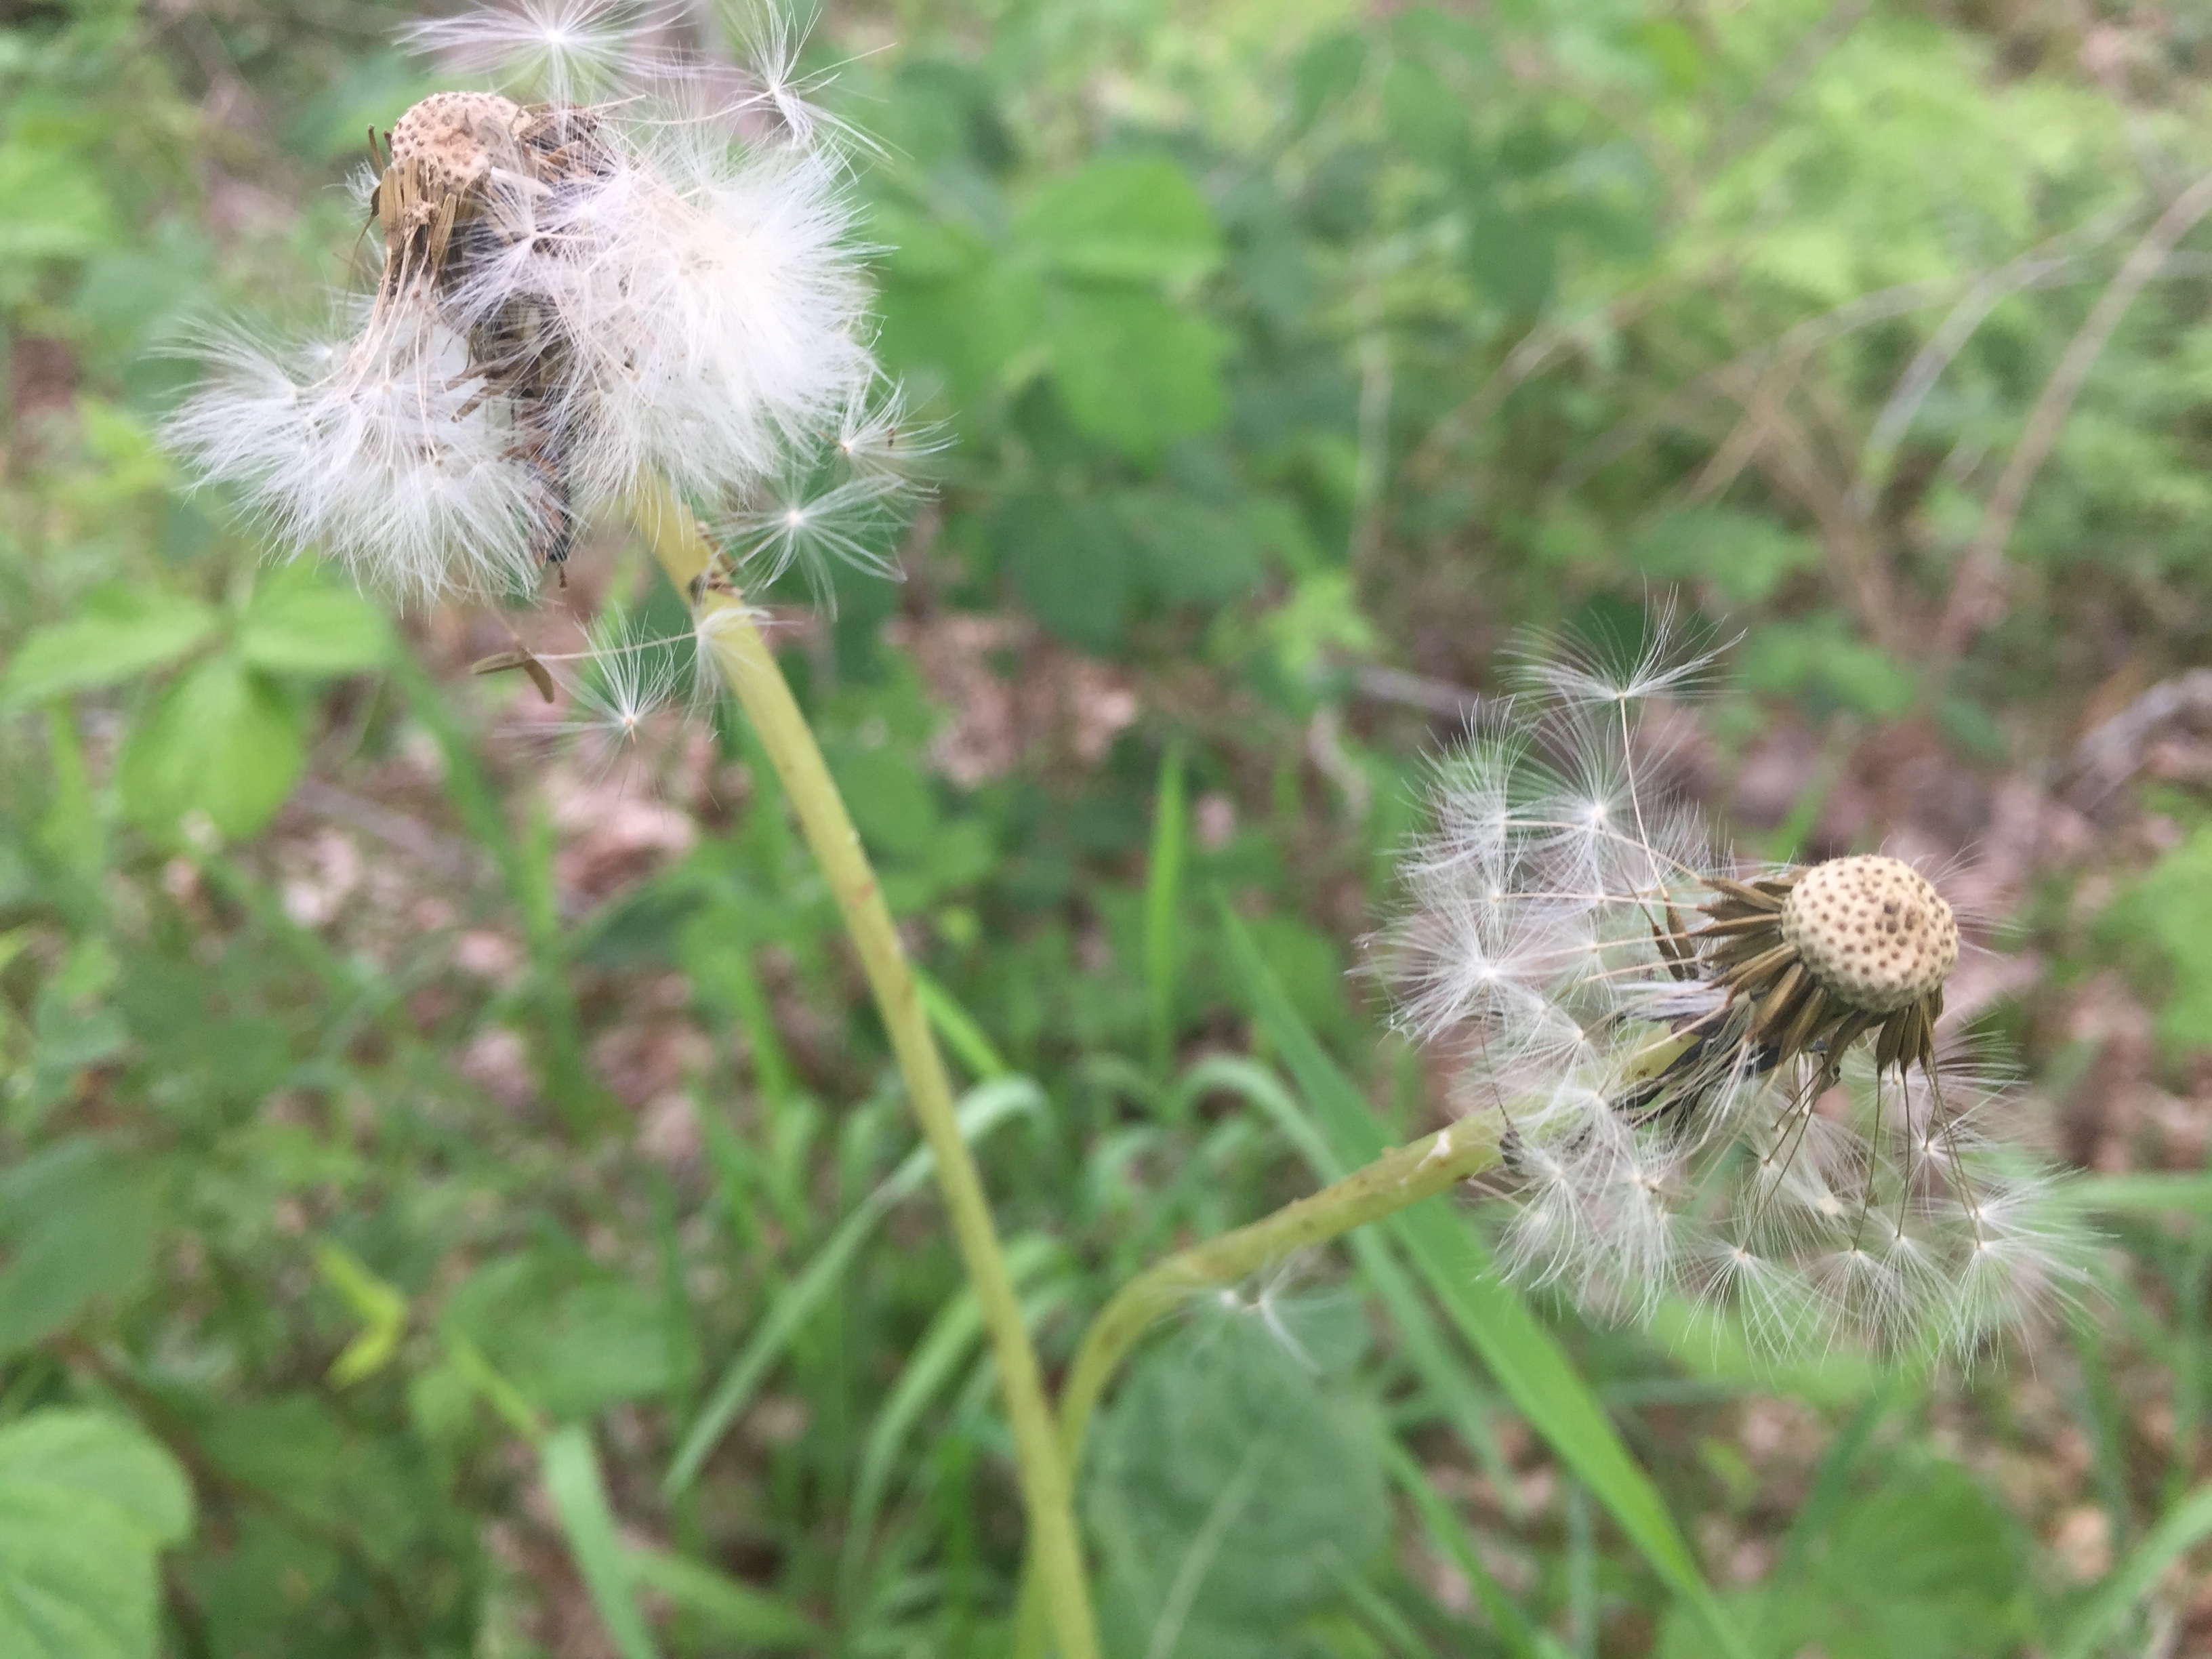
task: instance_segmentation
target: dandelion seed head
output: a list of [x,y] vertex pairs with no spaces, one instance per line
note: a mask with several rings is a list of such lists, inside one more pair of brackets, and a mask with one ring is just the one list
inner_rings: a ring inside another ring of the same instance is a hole
[[1553,1285],[1606,1317],[1644,1317],[1666,1297],[1700,1301],[1736,1321],[1758,1349],[1778,1357],[1846,1342],[1890,1352],[1962,1352],[2032,1317],[2077,1282],[2085,1242],[2045,1179],[1999,1129],[2017,1110],[2008,1081],[1936,1039],[1943,981],[1956,957],[1956,927],[1940,895],[1911,867],[1881,857],[1782,869],[1740,865],[1651,766],[1644,702],[1678,693],[1707,665],[1648,653],[1604,675],[1584,660],[1532,666],[1510,704],[1475,714],[1464,749],[1435,768],[1432,830],[1405,857],[1406,910],[1377,951],[1407,1032],[1449,1051],[1459,1067],[1455,1097],[1511,1127],[1514,1195],[1500,1259],[1524,1284]]

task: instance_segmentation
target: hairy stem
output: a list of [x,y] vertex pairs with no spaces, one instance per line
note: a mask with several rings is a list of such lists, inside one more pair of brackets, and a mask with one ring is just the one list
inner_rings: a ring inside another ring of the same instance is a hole
[[[1103,1394],[1137,1343],[1153,1326],[1202,1293],[1233,1285],[1278,1261],[1397,1212],[1492,1167],[1500,1160],[1498,1123],[1486,1117],[1464,1119],[1445,1130],[1391,1151],[1340,1181],[1245,1226],[1164,1258],[1123,1285],[1089,1323],[1060,1400],[1060,1439],[1066,1468],[1079,1472],[1091,1419]],[[1018,1656],[1034,1659],[1041,1653],[1045,1607],[1039,1598],[1045,1587],[1035,1576],[1024,1588]]]
[[1031,1549],[1061,1659],[1097,1659],[1098,1650],[1072,1503],[1072,1486],[1030,1340],[974,1160],[957,1127],[952,1090],[888,908],[849,815],[775,658],[738,594],[714,576],[714,551],[687,507],[664,482],[648,477],[637,489],[632,514],[666,574],[692,607],[702,648],[709,648],[777,770],[811,851],[831,888],[884,1024],[922,1133],[934,1153],[936,1173],[963,1263],[982,1311],[1016,1446]]

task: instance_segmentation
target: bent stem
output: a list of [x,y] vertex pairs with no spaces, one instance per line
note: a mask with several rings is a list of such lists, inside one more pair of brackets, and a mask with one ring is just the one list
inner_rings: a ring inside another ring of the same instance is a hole
[[[1463,1119],[1443,1131],[1390,1151],[1342,1180],[1245,1226],[1164,1258],[1123,1285],[1092,1320],[1082,1339],[1060,1400],[1060,1442],[1064,1468],[1079,1472],[1090,1420],[1101,1397],[1135,1345],[1156,1324],[1204,1292],[1231,1286],[1273,1263],[1402,1209],[1493,1167],[1500,1159],[1498,1122],[1484,1117]],[[1046,1611],[1041,1560],[1033,1558],[1031,1575],[1024,1586],[1018,1659],[1040,1659]]]
[[1097,1659],[1098,1650],[1072,1503],[1072,1486],[1032,1347],[974,1160],[958,1129],[952,1090],[885,901],[823,758],[772,653],[738,593],[714,578],[715,552],[689,510],[664,481],[648,476],[636,489],[632,515],[665,572],[691,607],[702,648],[709,649],[771,759],[843,917],[885,1027],[923,1135],[934,1153],[936,1173],[965,1269],[982,1311],[1015,1443],[1033,1563],[1062,1659]]

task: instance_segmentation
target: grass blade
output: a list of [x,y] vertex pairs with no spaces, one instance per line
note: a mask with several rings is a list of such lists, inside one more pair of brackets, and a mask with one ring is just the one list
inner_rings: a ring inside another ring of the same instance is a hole
[[1488,1571],[1462,1521],[1434,1487],[1413,1457],[1394,1436],[1384,1443],[1385,1462],[1391,1477],[1411,1498],[1433,1540],[1464,1576],[1511,1659],[1565,1659],[1555,1640],[1528,1620]]
[[789,1602],[694,1560],[665,1552],[634,1547],[626,1552],[626,1565],[634,1583],[656,1591],[718,1636],[749,1647],[769,1649],[822,1648],[830,1645],[830,1632]]
[[1012,1070],[975,1018],[938,981],[916,964],[909,966],[925,1014],[943,1042],[979,1083],[1010,1075]]
[[632,1592],[629,1567],[623,1553],[588,1428],[572,1425],[550,1434],[540,1445],[540,1465],[542,1479],[590,1599],[622,1659],[659,1659],[649,1630]]
[[[1658,1492],[1629,1452],[1597,1398],[1558,1342],[1513,1289],[1495,1276],[1478,1237],[1442,1205],[1425,1202],[1403,1210],[1388,1220],[1423,1278],[1515,1407],[1609,1511],[1633,1545],[1674,1591],[1693,1603],[1725,1651],[1743,1651]],[[1386,1139],[1368,1103],[1300,1018],[1237,916],[1224,902],[1221,917],[1237,975],[1261,1024],[1323,1124],[1340,1162],[1352,1167],[1365,1164],[1386,1149]]]
[[[926,1146],[919,1146],[847,1217],[799,1275],[782,1290],[686,1431],[662,1487],[671,1498],[690,1486],[726,1431],[742,1411],[795,1334],[829,1296],[863,1243],[896,1205],[922,1185],[933,1173],[933,1158]],[[963,1138],[974,1143],[1012,1115],[1039,1109],[1044,1100],[1036,1085],[1027,1078],[1008,1077],[979,1085],[965,1097],[958,1110]]]
[[1155,1077],[1165,1079],[1173,1063],[1176,1029],[1175,1015],[1177,957],[1177,922],[1188,840],[1183,751],[1180,740],[1170,744],[1162,761],[1145,898],[1145,946],[1150,1014],[1151,1059]]
[[[971,1290],[964,1287],[939,1310],[910,1355],[870,1428],[848,1512],[839,1581],[848,1601],[868,1550],[875,1518],[888,1490],[895,1459],[929,1404],[957,1375],[984,1334],[981,1310]],[[1057,1242],[1035,1235],[1010,1240],[1006,1252],[1009,1272],[1019,1291],[1063,1254]]]
[[2069,1180],[2064,1190],[2070,1198],[2084,1208],[2106,1213],[2212,1212],[2212,1173],[2148,1173],[2084,1176]]
[[2104,1642],[2116,1633],[2130,1612],[2152,1589],[2171,1564],[2212,1533],[2212,1484],[2200,1488],[2169,1510],[2094,1592],[2051,1650],[2051,1659],[2088,1659]]

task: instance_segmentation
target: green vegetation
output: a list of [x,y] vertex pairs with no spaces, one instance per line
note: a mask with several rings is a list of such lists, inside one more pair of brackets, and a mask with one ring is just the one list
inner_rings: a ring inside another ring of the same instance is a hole
[[[1488,1273],[1499,1206],[1448,1194],[1170,1310],[1103,1396],[1077,1478],[1094,1599],[1111,1659],[2117,1655],[2212,1642],[2206,1296],[2212,1282],[2212,693],[2195,673],[2212,639],[2212,228],[2199,225],[2212,36],[2163,13],[2024,19],[1929,4],[1351,6],[1338,0],[913,0],[830,8],[805,62],[882,152],[856,162],[887,360],[946,441],[895,582],[844,567],[750,595],[882,878],[1051,1389],[1065,1388],[1089,1321],[1144,1269],[1255,1221],[1454,1116],[1449,1061],[1393,1033],[1360,942],[1390,915],[1429,761],[1533,630],[1643,641],[1668,603],[1732,646],[1720,689],[1669,714],[1675,768],[1753,855],[1892,849],[1939,867],[1988,952],[1954,983],[1954,1014],[2021,1053],[2032,1138],[2077,1164],[2107,1244],[2079,1305],[1962,1375],[1836,1355],[1774,1367],[1725,1322],[1669,1306],[1650,1330],[1597,1327]],[[155,437],[216,318],[317,307],[360,248],[362,137],[437,85],[383,5],[27,0],[0,15],[0,1656],[67,1659],[1041,1653],[988,1304],[969,1285],[868,981],[757,730],[732,705],[662,717],[612,757],[520,676],[468,672],[521,640],[550,658],[611,609],[680,635],[680,602],[623,525],[595,527],[541,614],[388,611],[308,562],[276,563],[220,491],[192,492]]]

